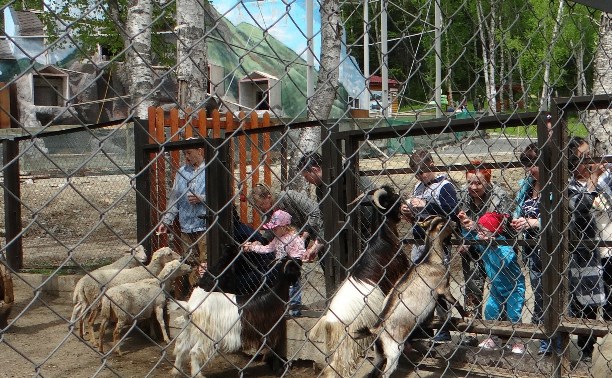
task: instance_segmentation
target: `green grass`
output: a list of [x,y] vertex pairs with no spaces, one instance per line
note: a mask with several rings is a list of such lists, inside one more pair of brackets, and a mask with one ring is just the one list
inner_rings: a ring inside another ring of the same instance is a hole
[[[509,136],[537,138],[537,125],[529,125],[531,126],[515,127],[510,127],[495,129],[491,132],[502,133]],[[578,136],[584,138],[588,136],[588,132],[584,124],[580,122],[577,117],[570,117],[568,123],[568,136]]]

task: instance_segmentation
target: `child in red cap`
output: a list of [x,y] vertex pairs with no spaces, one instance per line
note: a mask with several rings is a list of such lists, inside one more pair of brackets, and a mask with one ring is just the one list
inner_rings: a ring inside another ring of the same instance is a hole
[[[522,311],[525,299],[525,280],[516,255],[512,247],[508,245],[478,245],[477,248],[481,255],[485,270],[491,284],[488,298],[485,305],[484,316],[485,320],[508,320],[514,323],[521,323]],[[494,212],[487,212],[480,217],[477,222],[477,232],[479,240],[504,240],[503,231],[507,215]],[[510,344],[513,353],[521,354],[525,352],[525,346],[522,342],[518,341]],[[489,337],[478,345],[485,349],[496,349],[496,341]]]
[[[282,210],[276,210],[271,216],[269,221],[262,226],[262,229],[271,230],[274,235],[274,239],[268,245],[262,245],[258,242],[247,242],[242,245],[243,249],[247,252],[266,253],[275,252],[277,261],[288,256],[298,261],[300,264],[306,252],[305,248],[304,241],[298,234],[296,230],[291,224],[292,215]],[[290,301],[290,314],[293,316],[300,316],[302,303],[301,296],[301,286],[299,280],[293,285],[289,289]]]

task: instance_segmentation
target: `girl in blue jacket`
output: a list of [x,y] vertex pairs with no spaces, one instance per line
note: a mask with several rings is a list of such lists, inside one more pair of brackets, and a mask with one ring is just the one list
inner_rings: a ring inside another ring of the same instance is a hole
[[[525,279],[518,262],[517,256],[512,247],[508,245],[481,245],[478,246],[486,273],[490,281],[490,289],[488,298],[485,305],[484,316],[485,320],[508,320],[513,323],[521,323],[522,311],[525,299]],[[502,234],[506,215],[494,212],[487,212],[478,219],[477,226],[478,240],[505,240]],[[496,343],[492,338],[487,338],[478,345],[486,350],[496,348]],[[525,344],[517,341],[511,345],[512,353],[521,354],[525,352]]]

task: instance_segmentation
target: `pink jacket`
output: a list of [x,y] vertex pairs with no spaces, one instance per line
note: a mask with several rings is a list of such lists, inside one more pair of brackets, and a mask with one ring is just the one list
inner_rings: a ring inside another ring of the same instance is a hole
[[288,256],[293,258],[302,259],[306,251],[305,248],[303,239],[299,237],[296,233],[288,233],[280,238],[276,237],[267,245],[255,245],[251,247],[251,252],[262,253],[266,253],[275,252],[276,258],[279,259]]

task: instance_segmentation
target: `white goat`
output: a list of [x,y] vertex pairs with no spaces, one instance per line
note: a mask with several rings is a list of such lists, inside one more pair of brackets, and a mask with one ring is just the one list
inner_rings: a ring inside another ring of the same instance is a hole
[[284,318],[289,297],[289,286],[300,278],[300,267],[294,260],[283,260],[279,280],[272,289],[250,295],[238,295],[216,292],[207,292],[200,288],[194,290],[188,302],[179,302],[188,313],[178,318],[176,323],[185,327],[176,338],[174,353],[176,358],[173,374],[180,374],[184,360],[190,355],[192,377],[202,377],[201,364],[213,358],[216,352],[229,353],[245,350],[271,351],[271,359],[280,354],[277,350],[286,326]]
[[83,320],[88,304],[83,301],[79,301],[79,293],[87,286],[98,285],[91,275],[97,274],[96,272],[104,270],[117,270],[133,268],[146,262],[147,258],[146,251],[142,245],[139,245],[130,251],[130,253],[123,256],[114,262],[99,268],[84,276],[77,282],[73,294],[73,302],[74,306],[71,318],[71,322],[75,322],[78,317],[79,337],[84,338]]
[[378,322],[371,327],[365,327],[355,332],[355,337],[360,338],[376,335],[374,367],[369,376],[374,377],[382,372],[386,360],[383,377],[389,378],[396,368],[406,340],[415,327],[430,321],[437,303],[441,299],[448,305],[457,307],[462,316],[467,316],[463,308],[451,294],[449,282],[450,277],[447,266],[443,264],[444,254],[444,242],[452,233],[456,223],[439,216],[430,216],[421,225],[426,230],[425,251],[426,255],[420,263],[411,267],[399,281],[396,286],[386,298],[384,308],[379,317]]
[[88,321],[88,326],[92,344],[96,345],[97,341],[93,327],[99,311],[99,302],[101,298],[103,289],[107,289],[114,286],[139,281],[143,279],[152,278],[158,275],[166,263],[181,258],[178,254],[167,247],[162,247],[154,253],[150,262],[147,266],[141,266],[129,269],[119,270],[112,269],[97,271],[89,276],[92,280],[83,286],[79,292],[74,294],[78,303],[82,306],[83,312],[91,311]]
[[365,354],[373,339],[357,340],[352,336],[356,330],[374,325],[383,306],[385,296],[390,292],[394,284],[411,265],[401,246],[398,236],[397,225],[401,219],[400,210],[400,197],[388,186],[384,186],[367,194],[375,209],[385,215],[385,221],[371,239],[366,249],[357,262],[351,269],[349,276],[341,285],[331,301],[329,308],[310,331],[311,338],[315,339],[323,335],[328,355],[328,364],[324,369],[322,375],[326,377],[352,376],[359,358]]
[[[151,278],[115,286],[107,290],[101,302],[100,311],[102,319],[99,332],[99,351],[104,354],[104,347],[103,340],[106,327],[109,321],[115,318],[117,322],[113,334],[113,341],[117,355],[122,355],[119,345],[120,333],[125,326],[138,320],[149,319],[154,313],[161,328],[164,341],[169,344],[170,340],[166,332],[166,325],[163,314],[168,292],[171,288],[174,279],[190,273],[192,267],[175,260],[167,263],[156,278]],[[153,327],[153,321],[150,326]]]

